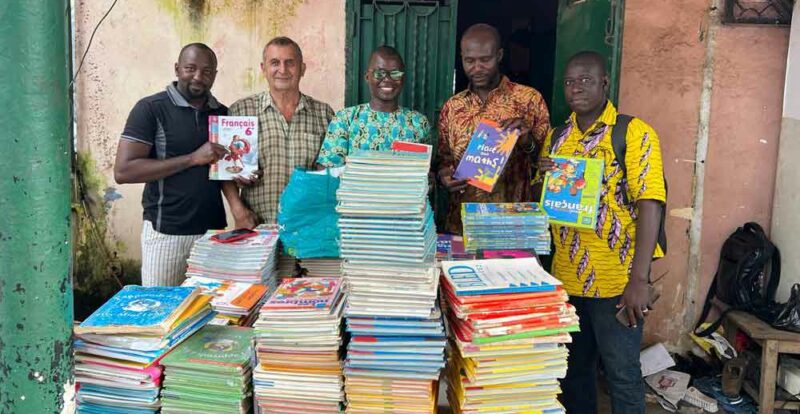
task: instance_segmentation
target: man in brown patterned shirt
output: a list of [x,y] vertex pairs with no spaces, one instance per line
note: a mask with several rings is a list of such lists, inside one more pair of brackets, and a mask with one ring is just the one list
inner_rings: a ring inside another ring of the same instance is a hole
[[[242,99],[229,106],[229,116],[257,116],[259,121],[259,161],[260,175],[251,179],[239,178],[234,182],[224,182],[223,190],[229,202],[237,227],[251,228],[260,223],[272,223],[276,221],[279,198],[295,167],[312,168],[318,153],[328,125],[334,114],[330,106],[300,92],[299,85],[306,68],[299,45],[288,37],[276,37],[268,42],[263,51],[261,69],[269,85],[269,90]],[[237,197],[239,190],[241,186],[241,196]]]
[[[449,192],[449,205],[445,231],[461,234],[462,228],[460,213],[461,202],[514,202],[533,201],[531,182],[531,155],[537,143],[542,143],[549,129],[549,113],[542,95],[533,88],[511,82],[499,72],[499,64],[503,56],[499,34],[494,27],[484,24],[470,26],[464,33],[460,45],[461,57],[465,73],[470,82],[468,88],[450,98],[443,107],[439,119],[438,170],[437,174],[440,182]],[[494,189],[491,193],[466,185],[466,181],[454,180],[452,176],[462,157],[477,124],[483,118],[498,122],[503,128],[520,128],[521,135]]]

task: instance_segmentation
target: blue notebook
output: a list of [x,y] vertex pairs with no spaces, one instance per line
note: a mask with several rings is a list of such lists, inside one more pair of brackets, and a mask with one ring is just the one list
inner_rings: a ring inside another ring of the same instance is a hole
[[125,287],[97,310],[79,326],[74,329],[76,334],[91,333],[109,334],[126,333],[133,333],[149,335],[166,335],[175,321],[199,294],[199,289],[192,287],[145,287],[134,285],[130,285]]

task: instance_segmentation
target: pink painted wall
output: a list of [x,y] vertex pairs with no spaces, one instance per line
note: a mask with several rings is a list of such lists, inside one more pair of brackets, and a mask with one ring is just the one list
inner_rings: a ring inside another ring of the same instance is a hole
[[706,165],[704,211],[702,233],[701,292],[706,292],[716,271],[720,249],[724,241],[736,228],[749,221],[758,222],[769,233],[781,122],[789,32],[787,27],[722,26],[717,35],[717,40],[709,144]]
[[645,327],[649,341],[670,341],[678,336],[683,327],[682,310],[686,305],[685,293],[687,278],[688,238],[689,220],[675,216],[691,208],[695,150],[705,44],[698,36],[705,7],[704,1],[684,0],[673,2],[656,2],[645,0],[627,0],[626,4],[620,92],[620,110],[639,117],[652,125],[659,134],[666,175],[669,183],[667,230],[669,247],[667,256],[655,263],[653,278],[669,271],[660,284],[664,294]]
[[708,26],[707,0],[677,0],[669,2],[655,2],[647,0],[626,0],[620,97],[620,110],[638,116],[651,124],[660,135],[669,191],[667,227],[669,250],[668,256],[654,264],[653,278],[668,272],[661,284],[663,296],[646,325],[645,341],[649,343],[663,341],[677,345],[686,329],[685,314],[693,305],[698,312],[714,274],[721,244],[734,228],[751,219],[767,225],[770,217],[788,40],[788,28],[742,26],[723,26],[718,29],[715,44],[715,56],[708,151],[705,168],[703,215],[701,225],[700,274],[695,297],[687,297],[689,249],[688,233],[693,210],[696,143],[698,134],[704,59],[706,55],[705,33]]

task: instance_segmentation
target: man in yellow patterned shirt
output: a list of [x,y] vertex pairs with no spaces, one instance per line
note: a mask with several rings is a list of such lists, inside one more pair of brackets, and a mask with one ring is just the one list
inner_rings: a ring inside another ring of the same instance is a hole
[[[611,395],[613,414],[644,413],[644,391],[639,360],[642,325],[649,301],[648,282],[652,258],[663,255],[656,243],[666,194],[659,140],[655,131],[641,119],[633,118],[627,127],[625,160],[617,160],[612,146],[611,135],[617,121],[617,110],[607,98],[609,81],[605,68],[605,58],[594,52],[581,52],[571,58],[565,71],[564,90],[566,99],[573,112],[559,135],[554,137],[552,131],[544,142],[539,167],[540,174],[554,167],[550,156],[573,156],[604,159],[605,168],[596,229],[586,230],[557,226],[551,228],[555,245],[553,272],[562,282],[580,318],[580,332],[573,335],[573,343],[568,345],[570,353],[567,376],[562,382],[562,401],[568,413],[596,413],[596,369],[599,358],[602,362]],[[624,306],[628,327],[617,321],[614,315]],[[623,173],[619,162],[625,162],[627,173]]]

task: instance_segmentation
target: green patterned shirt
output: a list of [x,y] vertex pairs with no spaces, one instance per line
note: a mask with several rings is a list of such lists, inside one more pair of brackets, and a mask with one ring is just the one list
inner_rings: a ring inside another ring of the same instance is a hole
[[383,112],[372,110],[368,103],[350,107],[338,111],[328,127],[327,132],[317,159],[317,164],[327,167],[337,167],[344,164],[346,156],[354,149],[374,150],[385,151],[390,149],[393,141],[405,141],[419,143],[429,143],[430,137],[430,128],[427,118],[419,112],[406,108],[401,107],[392,112]]

